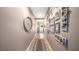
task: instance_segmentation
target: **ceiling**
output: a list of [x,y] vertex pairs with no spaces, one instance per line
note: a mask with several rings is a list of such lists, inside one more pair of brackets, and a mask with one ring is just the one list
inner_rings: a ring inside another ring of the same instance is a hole
[[32,7],[30,8],[32,12],[36,19],[37,18],[45,18],[45,16],[46,16],[48,11],[48,7]]

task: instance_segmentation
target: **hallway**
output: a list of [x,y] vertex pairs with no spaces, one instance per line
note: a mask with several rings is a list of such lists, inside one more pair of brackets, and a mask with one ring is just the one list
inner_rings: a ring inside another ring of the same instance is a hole
[[79,8],[77,7],[0,7],[0,51],[79,51],[79,46],[78,48],[79,42],[79,24],[78,26],[79,20]]
[[30,44],[26,50],[27,51],[53,51],[50,45],[45,36],[43,37],[45,38],[40,38],[36,35],[35,35]]

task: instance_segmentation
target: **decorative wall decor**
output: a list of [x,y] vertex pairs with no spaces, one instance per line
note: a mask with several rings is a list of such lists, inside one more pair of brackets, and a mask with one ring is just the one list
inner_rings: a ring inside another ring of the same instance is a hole
[[60,29],[61,24],[62,25],[61,29],[62,28],[61,30],[66,32],[67,30],[68,32],[68,25],[70,12],[68,7],[60,7],[62,8],[58,7],[60,8],[57,7],[55,8],[51,11],[50,12],[48,19],[49,21],[49,32],[53,33],[55,37],[55,40],[60,44],[67,50],[68,48],[68,41],[67,37],[65,37],[61,36]]
[[58,9],[55,14],[55,20],[58,21],[61,17],[61,9],[56,8]]
[[68,32],[69,20],[70,12],[69,7],[62,7],[62,31],[64,32]]
[[54,20],[54,18],[50,18],[52,19],[49,19],[49,24],[50,32],[54,34],[55,32]]
[[31,30],[32,26],[32,21],[31,17],[27,17],[27,18],[23,20],[23,26],[25,31],[29,32]]
[[50,32],[54,34],[55,32],[55,26],[53,24],[50,28]]
[[55,33],[60,34],[60,22],[56,23],[55,24]]
[[51,27],[54,23],[54,19],[56,18],[51,18],[53,19],[49,19],[49,24]]
[[58,35],[55,34],[56,40],[57,42],[61,44],[61,45],[65,47],[65,49],[68,49],[68,39],[65,37]]

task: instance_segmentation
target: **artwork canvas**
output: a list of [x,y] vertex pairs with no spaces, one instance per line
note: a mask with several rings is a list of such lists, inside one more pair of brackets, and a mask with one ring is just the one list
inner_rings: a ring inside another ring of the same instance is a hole
[[60,34],[60,22],[56,23],[55,24],[55,33]]

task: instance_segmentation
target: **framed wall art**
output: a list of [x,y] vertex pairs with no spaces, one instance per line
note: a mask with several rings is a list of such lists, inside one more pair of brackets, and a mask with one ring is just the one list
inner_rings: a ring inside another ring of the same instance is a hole
[[23,20],[23,24],[24,30],[29,32],[31,30],[32,26],[32,21],[31,17],[27,17],[27,18]]
[[49,19],[49,24],[51,27],[54,23],[54,19],[56,18],[51,18],[53,19]]
[[50,28],[50,32],[54,34],[55,32],[55,26],[53,24]]
[[68,32],[69,22],[70,13],[71,11],[70,12],[69,7],[62,7],[62,31],[64,32]]
[[55,24],[55,32],[56,34],[60,34],[60,22],[56,23]]
[[57,8],[57,11],[55,13],[55,19],[57,22],[60,18],[61,20],[61,9]]

